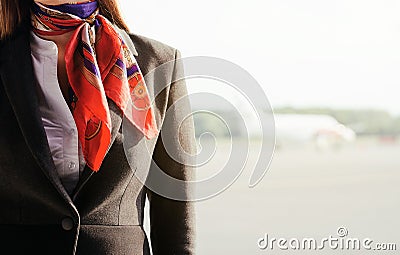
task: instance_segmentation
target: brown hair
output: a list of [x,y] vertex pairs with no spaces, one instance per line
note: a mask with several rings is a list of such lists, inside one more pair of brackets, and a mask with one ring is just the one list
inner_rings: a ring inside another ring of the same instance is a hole
[[[19,25],[25,22],[29,21],[30,15],[30,10],[33,0],[0,0],[0,39],[4,39],[5,37],[10,36]],[[98,0],[99,5],[100,13],[108,19],[113,23],[122,29],[129,31],[128,27],[122,16],[117,0]]]

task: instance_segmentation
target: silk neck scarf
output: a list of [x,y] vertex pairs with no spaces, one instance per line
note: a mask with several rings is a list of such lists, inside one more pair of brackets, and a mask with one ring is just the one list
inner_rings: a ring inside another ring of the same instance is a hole
[[82,3],[48,6],[35,2],[31,10],[32,30],[40,36],[61,35],[71,31],[72,36],[65,50],[65,58],[68,80],[74,95],[71,105],[72,113],[78,129],[78,136],[87,165],[94,171],[98,171],[111,143],[111,121],[107,98],[111,99],[118,107],[126,118],[149,139],[155,138],[158,132],[153,110],[144,79],[135,59],[121,37],[110,22],[103,16],[99,14],[98,5],[96,1]]

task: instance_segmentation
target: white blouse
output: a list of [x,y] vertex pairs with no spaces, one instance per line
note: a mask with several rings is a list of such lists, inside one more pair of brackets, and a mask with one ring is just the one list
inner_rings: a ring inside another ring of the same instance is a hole
[[58,81],[57,73],[58,51],[56,44],[51,41],[42,39],[32,32],[30,42],[33,67],[36,78],[40,112],[47,139],[58,174],[67,192],[71,194],[79,179],[79,174],[83,169],[85,164],[82,152],[78,138],[77,128],[71,112],[62,94]]

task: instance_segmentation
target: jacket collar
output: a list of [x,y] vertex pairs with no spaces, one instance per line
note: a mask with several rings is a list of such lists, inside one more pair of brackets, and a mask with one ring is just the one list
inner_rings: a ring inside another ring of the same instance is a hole
[[128,47],[132,54],[136,57],[138,56],[138,53],[130,37],[126,31],[121,29],[116,26],[114,26],[115,29],[120,35]]

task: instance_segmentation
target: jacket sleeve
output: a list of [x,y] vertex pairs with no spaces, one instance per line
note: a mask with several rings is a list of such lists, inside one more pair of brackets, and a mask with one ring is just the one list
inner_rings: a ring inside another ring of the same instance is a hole
[[[194,180],[195,175],[194,170],[184,155],[188,153],[193,155],[196,149],[194,131],[193,120],[190,114],[191,110],[184,79],[174,81],[178,77],[183,77],[183,68],[180,60],[180,53],[176,50],[173,80],[169,88],[168,97],[167,109],[161,131],[165,135],[160,135],[156,143],[149,175],[151,176],[156,167],[160,169],[168,175],[177,179],[185,181]],[[154,255],[166,254],[170,255],[175,254],[195,254],[195,221],[194,206],[193,202],[179,201],[164,197],[148,189],[147,194],[149,200],[150,214],[150,235],[152,250]],[[168,182],[164,183],[160,183],[164,189],[173,190],[178,188]],[[181,186],[178,191],[183,196],[189,195],[190,191],[187,185],[183,189]]]

